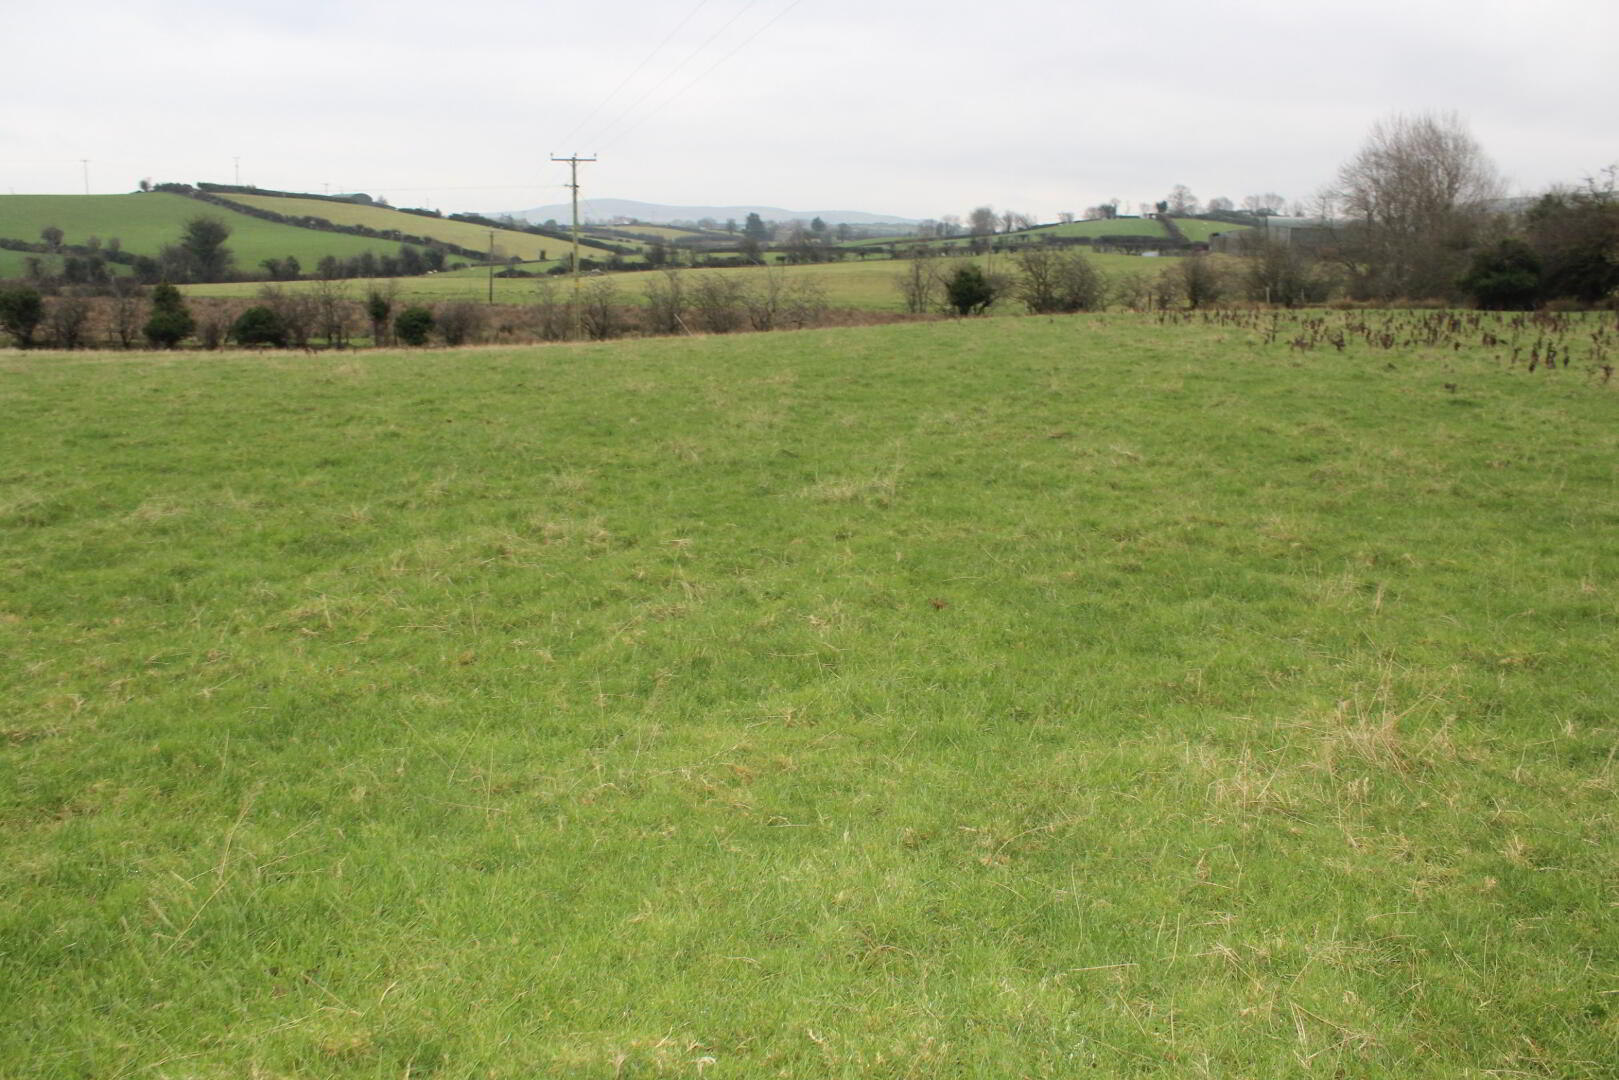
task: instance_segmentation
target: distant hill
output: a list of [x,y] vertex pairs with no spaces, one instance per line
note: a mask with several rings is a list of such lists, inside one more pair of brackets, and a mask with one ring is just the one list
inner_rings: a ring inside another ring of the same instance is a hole
[[162,192],[113,195],[0,195],[0,238],[38,241],[43,227],[61,228],[65,244],[80,245],[94,237],[104,245],[116,238],[124,252],[155,257],[165,245],[177,243],[188,220],[202,215],[224,221],[232,231],[225,245],[234,253],[236,269],[249,275],[258,273],[261,260],[294,256],[311,272],[324,255],[346,258],[369,252],[379,256],[398,252],[399,242],[303,228],[267,221],[217,205],[202,203],[182,195]]
[[[843,224],[916,223],[916,219],[858,211],[838,210],[794,210],[765,206],[688,206],[657,204],[621,199],[589,199],[581,202],[581,221],[605,223],[619,217],[631,218],[648,224],[664,224],[708,218],[721,222],[734,218],[740,223],[751,213],[757,213],[766,221],[812,220],[817,217],[832,225]],[[522,210],[501,212],[536,224],[552,219],[560,223],[571,221],[571,204],[561,203]]]

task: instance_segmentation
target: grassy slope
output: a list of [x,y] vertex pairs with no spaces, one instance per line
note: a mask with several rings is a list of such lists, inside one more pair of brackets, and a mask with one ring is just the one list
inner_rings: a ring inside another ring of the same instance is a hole
[[1614,392],[1573,369],[1529,376],[1471,351],[1295,353],[1243,329],[1099,316],[453,354],[84,356],[0,354],[0,655],[0,807],[1,1073],[9,1077],[348,1077],[1611,1076],[1617,1027],[1613,914],[1619,569]]
[[54,225],[64,230],[66,242],[77,244],[94,234],[104,240],[120,237],[125,251],[156,256],[163,246],[177,242],[187,221],[198,216],[210,216],[226,221],[233,231],[226,245],[234,252],[238,268],[254,272],[262,260],[294,255],[311,271],[323,255],[352,256],[368,250],[386,254],[397,250],[398,244],[281,225],[166,192],[123,195],[0,195],[0,236],[36,240],[42,228]]
[[[341,225],[360,225],[379,230],[392,230],[439,240],[481,252],[488,249],[491,230],[483,226],[410,214],[382,207],[285,197],[231,195],[232,201],[292,217],[316,216]],[[556,239],[508,230],[495,230],[495,251],[498,259],[515,255],[525,260],[539,259],[543,250],[554,259],[567,243]],[[591,246],[582,240],[581,247]]]
[[59,270],[62,260],[60,256],[44,255],[0,249],[0,280],[21,278],[26,274],[27,259],[31,257],[39,258],[44,266],[54,273]]
[[[867,261],[772,268],[769,272],[784,274],[790,278],[807,277],[820,281],[832,306],[891,311],[903,310],[903,304],[894,280],[904,264],[893,260]],[[372,285],[396,287],[399,297],[419,301],[482,299],[487,295],[487,271],[470,267],[465,271],[379,282],[360,281],[353,284],[360,293]],[[565,278],[496,279],[496,302],[519,303],[533,299],[538,281],[549,280],[566,288]],[[1139,273],[1158,270],[1161,263],[1123,255],[1092,255],[1092,262],[1106,274]],[[630,302],[641,302],[646,283],[654,280],[646,271],[610,275]],[[187,293],[208,296],[250,296],[259,288],[254,282],[184,287]],[[713,270],[687,270],[688,275],[718,275],[756,282],[767,271],[762,268],[733,268]],[[309,282],[282,286],[293,290],[314,288]],[[1008,257],[1001,255],[994,262],[1004,265]]]
[[1078,221],[1051,225],[1029,231],[1033,236],[1050,235],[1070,237],[1147,236],[1167,236],[1167,232],[1159,221],[1149,218],[1141,218]]
[[670,226],[640,225],[620,225],[611,227],[616,231],[629,233],[648,238],[655,238],[669,240],[691,237],[711,235],[693,230]]
[[1206,242],[1214,233],[1227,233],[1248,230],[1251,226],[1196,219],[1176,219],[1177,224],[1187,239],[1196,242]]

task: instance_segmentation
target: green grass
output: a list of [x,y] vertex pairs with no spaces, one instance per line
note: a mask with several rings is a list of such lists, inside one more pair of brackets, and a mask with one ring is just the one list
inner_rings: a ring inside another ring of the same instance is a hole
[[1158,220],[1150,218],[1117,218],[1078,221],[1045,226],[1029,232],[1036,236],[1050,235],[1062,237],[1167,236],[1167,232]]
[[679,227],[634,224],[609,226],[615,232],[628,233],[650,239],[674,240],[687,237],[699,237],[715,234]]
[[370,251],[385,255],[398,251],[397,243],[281,225],[175,194],[155,192],[125,195],[0,195],[0,237],[37,241],[42,228],[54,225],[64,231],[66,244],[81,244],[92,235],[105,242],[117,236],[127,252],[156,256],[164,246],[178,242],[186,221],[201,215],[225,220],[233,232],[225,245],[234,253],[236,266],[241,272],[258,273],[260,261],[294,255],[310,271],[324,254],[346,257]]
[[[1050,235],[1062,237],[1159,236],[1167,237],[1167,233],[1161,224],[1153,219],[1128,218],[1087,220],[1046,225],[1004,236],[996,236],[999,241],[1018,241],[1024,237]],[[897,244],[903,247],[916,244],[915,238],[887,237],[851,241],[842,246],[855,248],[881,245],[885,246]],[[922,241],[931,245],[949,245],[964,248],[972,241],[968,235]]]
[[1240,225],[1215,221],[1182,218],[1174,220],[1189,241],[1205,243],[1216,233],[1230,233],[1248,230],[1252,226]]
[[[381,231],[391,230],[436,240],[481,252],[489,250],[491,229],[471,223],[404,213],[394,209],[371,205],[277,196],[229,195],[231,201],[291,217],[310,216],[323,218],[335,224],[363,226]],[[554,258],[569,245],[566,241],[510,230],[493,230],[495,256],[501,259],[516,256],[525,260],[538,260],[543,252]],[[580,246],[601,254],[606,253],[582,238]]]
[[1104,315],[508,350],[298,356],[0,354],[0,822],[0,1073],[8,1077],[1361,1077],[1612,1076],[1619,1025],[1614,843],[1619,569],[1615,390],[1578,367],[1528,375],[1483,347],[1292,349],[1254,320],[1174,321]]
[[[904,262],[884,260],[791,266],[685,270],[689,281],[710,274],[757,283],[767,273],[784,274],[789,280],[806,277],[819,281],[833,307],[881,311],[903,311],[903,301],[894,281]],[[393,288],[401,299],[418,302],[486,299],[489,280],[486,267],[468,269],[421,277],[354,281],[350,287],[360,296],[370,287]],[[522,303],[534,300],[539,283],[548,281],[566,290],[568,277],[495,279],[497,303]],[[1156,271],[1161,262],[1122,255],[1090,255],[1091,259],[1100,271],[1112,275]],[[255,295],[262,283],[242,282],[183,287],[190,295],[243,297]],[[647,283],[656,280],[652,273],[642,271],[605,275],[617,283],[627,302],[640,303]],[[281,287],[293,291],[314,289],[315,282],[284,283]],[[993,261],[996,267],[1008,267],[1010,256],[997,254]]]
[[62,262],[61,256],[14,251],[7,249],[0,249],[0,280],[24,278],[27,271],[28,261],[30,257],[39,259],[43,268],[52,273],[59,272]]

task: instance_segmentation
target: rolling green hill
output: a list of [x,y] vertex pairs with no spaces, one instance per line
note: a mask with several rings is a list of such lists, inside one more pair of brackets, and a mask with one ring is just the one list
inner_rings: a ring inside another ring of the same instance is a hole
[[0,237],[36,241],[43,228],[54,226],[63,230],[67,244],[82,244],[93,235],[105,243],[116,237],[126,252],[156,256],[165,245],[176,243],[186,222],[201,215],[223,220],[232,230],[226,246],[233,252],[238,270],[255,273],[261,260],[294,256],[309,270],[324,256],[351,257],[368,251],[379,255],[396,253],[399,245],[395,242],[294,227],[268,221],[173,193],[151,192],[125,195],[0,195]]
[[[472,223],[412,214],[381,206],[282,196],[223,194],[229,201],[291,217],[319,217],[338,225],[354,225],[382,231],[391,230],[410,235],[415,235],[480,252],[488,248],[493,230],[495,258],[504,259],[514,256],[526,261],[558,257],[567,241],[511,230],[495,229]],[[608,252],[582,238],[581,245],[602,256]]]

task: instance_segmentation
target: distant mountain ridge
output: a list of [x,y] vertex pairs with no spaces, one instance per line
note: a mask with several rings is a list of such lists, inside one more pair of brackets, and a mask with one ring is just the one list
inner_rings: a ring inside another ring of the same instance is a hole
[[[633,218],[646,224],[666,224],[678,221],[692,221],[708,218],[721,222],[734,218],[740,225],[750,213],[757,213],[765,221],[811,220],[818,217],[830,225],[894,223],[915,224],[917,219],[859,211],[837,210],[818,210],[798,211],[766,206],[687,206],[659,204],[623,199],[598,199],[581,200],[580,213],[582,222],[606,223],[617,217]],[[550,218],[564,224],[571,220],[572,208],[568,202],[521,210],[500,212],[534,223],[542,223]]]

